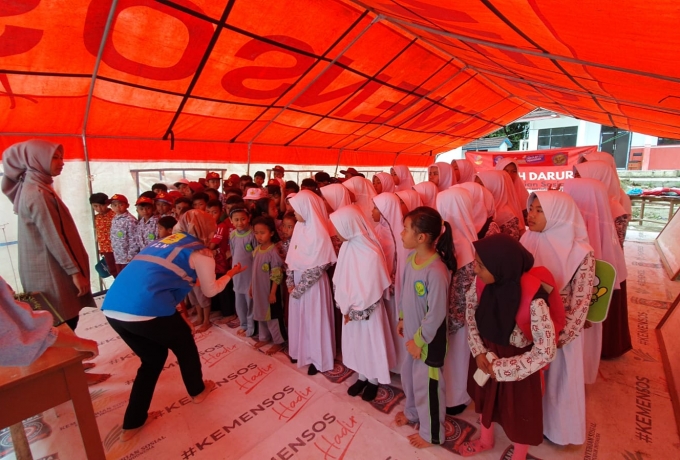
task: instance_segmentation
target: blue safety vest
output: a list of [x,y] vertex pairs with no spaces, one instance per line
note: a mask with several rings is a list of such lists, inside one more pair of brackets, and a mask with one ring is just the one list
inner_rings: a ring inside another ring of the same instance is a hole
[[192,253],[205,247],[196,237],[183,233],[176,233],[146,247],[127,265],[117,277],[105,297],[102,310],[109,310],[144,316],[160,317],[173,315],[177,306],[191,290],[197,279],[196,271],[190,267],[189,258]]

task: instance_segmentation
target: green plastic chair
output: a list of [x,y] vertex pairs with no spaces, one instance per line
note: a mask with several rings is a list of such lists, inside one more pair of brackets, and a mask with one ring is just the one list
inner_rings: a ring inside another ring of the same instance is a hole
[[587,320],[594,323],[599,323],[604,321],[607,317],[608,312],[616,280],[616,270],[610,263],[600,260],[596,260],[596,264],[595,277],[589,310],[587,316]]

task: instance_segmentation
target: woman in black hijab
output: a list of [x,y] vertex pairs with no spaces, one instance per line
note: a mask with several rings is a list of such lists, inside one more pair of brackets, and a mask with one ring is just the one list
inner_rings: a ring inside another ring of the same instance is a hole
[[[559,298],[547,295],[554,283],[551,274],[541,266],[532,270],[534,257],[515,239],[505,234],[496,234],[473,243],[476,251],[475,264],[476,281],[468,291],[466,317],[469,329],[469,344],[475,360],[470,362],[468,392],[475,402],[475,410],[482,415],[481,438],[462,444],[460,455],[471,456],[494,447],[493,423],[499,423],[514,446],[513,459],[525,459],[530,445],[539,445],[543,440],[542,395],[540,370],[555,357],[556,348],[554,320],[558,326],[564,319],[553,318],[547,301]],[[478,369],[491,378],[481,386],[473,376]]]

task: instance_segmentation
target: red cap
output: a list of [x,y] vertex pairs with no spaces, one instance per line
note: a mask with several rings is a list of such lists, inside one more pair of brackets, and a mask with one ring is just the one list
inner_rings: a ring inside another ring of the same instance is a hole
[[360,174],[355,168],[351,167],[346,170],[341,170],[340,173],[343,174],[352,174],[353,176],[357,176]]
[[221,178],[221,176],[216,172],[208,172],[206,175],[205,180],[213,180],[215,179],[220,180]]
[[144,204],[154,205],[154,200],[149,197],[145,196],[142,196],[138,198],[135,204],[136,206]]
[[183,196],[180,192],[176,190],[172,190],[167,193],[168,198],[171,200],[171,204],[174,204],[174,201]]
[[189,185],[190,183],[190,182],[188,179],[184,178],[181,179],[174,183],[175,188],[176,186],[178,189],[180,184]]
[[128,200],[124,195],[120,194],[114,194],[110,199],[111,202],[118,201],[127,204],[129,204]]
[[193,193],[203,192],[204,190],[204,186],[199,182],[198,182],[193,181],[188,184]]
[[285,170],[282,166],[278,165],[277,165],[273,167],[273,171],[278,171],[285,172]]
[[174,203],[174,199],[171,197],[169,193],[161,192],[157,194],[155,199],[156,201],[160,201],[168,203],[172,205]]
[[239,176],[236,174],[232,174],[227,178],[226,182],[232,186],[238,186],[240,182],[240,176]]

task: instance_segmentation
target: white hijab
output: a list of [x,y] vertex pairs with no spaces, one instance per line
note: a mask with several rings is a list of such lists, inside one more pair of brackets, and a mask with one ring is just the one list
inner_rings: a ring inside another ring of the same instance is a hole
[[[523,209],[525,204],[528,200],[529,194],[523,182],[519,176],[515,178],[510,177],[512,183],[514,187],[517,203],[520,209]],[[508,158],[503,158],[496,164],[495,169],[500,171],[504,171],[504,168],[510,164],[515,164],[516,167],[519,168],[516,161]]]
[[414,189],[405,190],[396,192],[395,194],[406,206],[409,212],[423,205],[420,195]]
[[330,184],[320,189],[321,194],[334,212],[340,208],[351,204],[351,198],[347,188],[340,184]]
[[438,162],[433,164],[428,168],[437,168],[439,173],[439,182],[437,186],[439,191],[443,191],[456,184],[457,182],[452,166],[450,164],[442,162]]
[[474,179],[477,172],[474,164],[472,161],[465,159],[459,159],[454,161],[458,167],[460,174],[460,179],[458,180],[458,184],[470,182],[474,182]]
[[400,182],[399,184],[395,184],[395,191],[410,190],[415,184],[412,175],[408,167],[404,165],[396,165],[391,169],[394,169],[395,173],[399,178]]
[[354,195],[355,203],[361,210],[369,223],[373,223],[372,216],[372,211],[374,207],[372,199],[377,195],[371,181],[359,176],[355,176],[343,182],[342,185],[348,189]]
[[494,198],[490,191],[481,185],[475,182],[458,183],[455,187],[461,188],[467,190],[471,197],[472,203],[472,217],[476,233],[480,232],[490,217],[493,218],[495,215],[495,211]]
[[561,292],[571,280],[587,254],[593,250],[589,243],[588,236],[585,223],[574,200],[567,194],[556,191],[543,191],[530,194],[528,205],[538,198],[547,222],[542,232],[527,231],[520,240],[527,250],[533,254],[535,261],[534,266],[544,266],[552,273]]
[[325,205],[319,196],[308,190],[302,190],[289,200],[290,204],[297,213],[301,215],[305,222],[297,222],[291,239],[290,246],[285,262],[290,269],[299,271],[309,269],[336,262],[337,258],[329,234],[328,227],[329,223]]
[[420,195],[423,205],[436,209],[436,200],[439,190],[435,184],[429,181],[425,181],[415,185],[413,189]]
[[401,234],[404,228],[403,223],[404,217],[402,213],[400,201],[396,194],[380,194],[373,199],[374,203],[381,215],[381,226],[384,222],[390,229],[394,239],[396,256],[397,256],[395,283],[395,296],[398,300],[401,295],[401,291],[402,275],[410,250],[405,248],[401,239]]
[[354,310],[364,310],[381,299],[385,290],[390,286],[391,282],[381,247],[371,227],[359,209],[349,205],[330,214],[330,219],[340,236],[346,240],[341,246],[333,281],[335,289],[335,300],[343,314],[347,314],[352,306]]
[[391,175],[387,173],[382,172],[375,175],[381,183],[382,187],[382,193],[393,193],[396,191],[394,181]]
[[[616,161],[612,155],[608,153],[604,152],[597,151],[582,156],[585,162],[596,161],[601,161],[606,163],[615,171],[617,178],[618,176]],[[620,188],[619,193],[619,202],[625,211],[627,215],[632,215],[632,204],[630,198],[622,188]]]
[[472,262],[474,258],[475,251],[472,243],[477,240],[477,233],[473,224],[472,209],[472,200],[470,195],[465,189],[458,187],[453,187],[438,194],[436,201],[436,208],[444,220],[450,224],[452,229],[454,248],[458,269]]
[[611,212],[612,218],[615,219],[622,215],[627,214],[626,210],[621,204],[621,198],[620,194],[621,190],[620,183],[617,172],[608,163],[601,161],[588,161],[574,166],[581,177],[595,179],[603,183],[606,188],[610,202]]
[[599,151],[597,151],[582,155],[582,157],[584,162],[593,161],[601,161],[606,163],[615,170],[616,168],[616,162],[614,156],[608,153]]
[[572,197],[585,221],[590,243],[593,249],[595,258],[606,261],[614,266],[617,272],[616,283],[616,288],[620,288],[620,283],[627,279],[627,271],[623,249],[621,248],[613,221],[609,217],[611,211],[607,191],[602,183],[594,179],[581,178],[567,180],[564,184],[563,191]]
[[503,171],[488,170],[490,171],[481,171],[476,174],[481,180],[485,188],[490,191],[494,199],[495,211],[495,222],[499,225],[503,225],[515,217],[518,217],[520,226],[523,227],[523,216],[520,211],[519,217],[509,201],[512,193],[514,196],[514,190],[510,186],[510,180],[509,175]]

